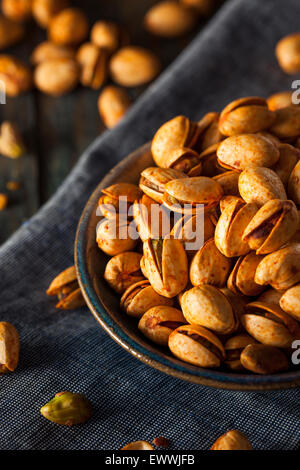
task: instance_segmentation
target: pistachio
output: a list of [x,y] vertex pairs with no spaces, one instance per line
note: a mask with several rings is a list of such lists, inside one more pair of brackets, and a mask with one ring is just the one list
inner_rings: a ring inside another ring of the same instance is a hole
[[242,323],[247,332],[259,342],[266,345],[284,348],[289,348],[296,337],[299,337],[300,329],[296,321],[288,315],[278,306],[271,304],[256,301],[248,304],[246,307],[246,312],[242,317]]
[[181,311],[172,307],[164,306],[156,306],[146,311],[141,318],[138,325],[139,330],[148,338],[152,341],[162,346],[168,346],[168,339],[173,330],[187,323]]
[[165,185],[169,182],[175,179],[187,178],[186,174],[180,171],[169,168],[163,169],[165,168],[149,167],[142,171],[140,180],[139,185],[140,189],[148,196],[159,203],[162,203],[163,196],[165,189]]
[[190,31],[195,25],[196,17],[193,11],[187,8],[181,4],[171,0],[163,0],[151,7],[148,11],[144,19],[145,28],[151,33],[158,36],[171,38],[180,36]]
[[168,344],[171,351],[176,357],[188,363],[205,368],[212,368],[219,367],[222,361],[225,357],[225,352],[222,344],[218,338],[210,331],[198,325],[185,325],[176,329],[170,334]]
[[255,296],[260,294],[265,288],[257,284],[254,280],[257,266],[263,258],[263,256],[260,256],[252,252],[251,252],[246,255],[239,258],[236,263],[228,279],[227,284],[229,289],[236,293],[240,293],[247,296]]
[[293,201],[273,199],[265,203],[254,216],[244,231],[242,239],[248,243],[251,249],[256,250],[256,254],[267,254],[277,250],[283,245],[288,242],[295,233],[298,227],[299,219],[298,213],[295,205]]
[[20,60],[9,55],[0,55],[0,79],[4,83],[5,87],[6,94],[9,96],[15,96],[19,95],[28,91],[32,88],[32,76],[30,68],[24,63]]
[[220,252],[227,257],[234,257],[243,255],[248,253],[250,250],[249,244],[242,239],[243,232],[259,208],[254,204],[246,204],[242,202],[237,198],[233,198],[223,209],[215,230],[215,243]]
[[58,14],[51,18],[48,24],[48,36],[51,41],[58,44],[63,45],[75,46],[79,44],[84,41],[88,34],[89,26],[88,20],[84,12],[81,9],[73,7],[75,8],[67,8],[62,10]]
[[230,430],[225,434],[219,437],[210,450],[227,450],[231,451],[238,450],[253,450],[252,446],[247,437],[241,432],[237,430]]
[[295,106],[287,106],[289,107],[282,108],[275,111],[276,118],[274,123],[270,129],[270,132],[276,136],[281,139],[290,139],[297,138],[300,134],[300,108]]
[[70,426],[86,422],[92,415],[92,406],[86,397],[82,394],[67,391],[56,394],[52,400],[42,407],[40,411],[43,417],[57,424]]
[[203,326],[210,329],[219,334],[225,334],[233,332],[236,327],[236,320],[230,303],[224,294],[214,286],[208,285],[202,285],[197,287],[194,287],[183,294],[181,301],[181,305],[184,316],[189,323],[196,325]]
[[0,130],[0,152],[1,154],[14,159],[19,157],[23,155],[26,151],[23,139],[17,126],[17,125],[8,121],[4,121],[1,125]]
[[180,0],[181,3],[185,6],[193,9],[202,16],[209,16],[213,11],[215,7],[215,0]]
[[220,290],[226,297],[230,303],[232,307],[236,321],[236,332],[240,332],[241,329],[240,320],[242,316],[245,312],[245,308],[246,306],[250,301],[250,297],[245,296],[240,293],[238,293],[234,292],[226,287],[222,288],[220,288]]
[[197,148],[200,143],[200,150],[203,151],[219,143],[224,137],[221,133],[219,129],[219,113],[214,112],[210,112],[205,115],[198,123],[198,127],[200,128],[200,140],[197,144]]
[[25,31],[24,26],[9,19],[2,15],[0,15],[0,50],[5,49],[19,42],[23,38]]
[[134,227],[132,227],[126,219],[123,218],[119,219],[107,219],[102,220],[98,226],[96,240],[98,245],[100,249],[110,256],[114,256],[123,252],[130,251],[134,249],[136,245],[137,241],[135,237]]
[[265,285],[270,284],[275,290],[283,290],[288,289],[300,281],[300,243],[290,243],[284,247],[265,256],[259,264],[256,271],[255,278],[255,282],[261,285]]
[[160,436],[155,438],[154,437],[153,441],[152,441],[155,446],[164,448],[168,448],[170,444],[170,440],[162,436]]
[[53,17],[69,6],[69,0],[32,0],[32,13],[34,18],[41,27],[46,28],[50,22]]
[[224,196],[229,195],[238,196],[239,194],[238,184],[239,176],[239,172],[232,170],[234,171],[227,171],[218,175],[214,176],[213,179],[219,183],[222,187]]
[[77,86],[79,77],[79,68],[77,63],[73,59],[62,58],[58,59],[54,59],[45,61],[39,64],[36,69],[34,75],[35,86],[41,91],[47,94],[55,96],[60,96],[70,92]]
[[279,306],[279,302],[282,295],[282,292],[276,290],[272,288],[270,288],[262,293],[257,299],[257,301],[261,302],[274,304],[278,306]]
[[121,299],[121,308],[130,316],[134,317],[139,318],[143,316],[145,312],[157,306],[161,306],[162,309],[164,305],[165,306],[173,306],[173,300],[169,298],[160,295],[154,290],[149,281],[145,280],[136,283],[130,286],[124,293]]
[[218,287],[223,287],[226,283],[226,281],[231,269],[231,260],[223,255],[217,248],[213,238],[207,240],[202,247],[195,255],[190,266],[190,279],[193,286],[199,286],[203,284],[209,284]]
[[138,253],[132,252],[125,252],[111,258],[107,264],[105,270],[104,274],[104,278],[113,289],[119,294],[123,294],[131,285],[144,280],[144,276],[142,274],[140,270],[140,261],[142,256]]
[[170,298],[174,297],[186,287],[188,279],[188,263],[185,251],[180,241],[175,239],[167,239],[161,240],[150,239],[144,243],[144,264],[147,277],[155,291],[161,295]]
[[230,103],[226,107],[221,113],[219,123],[219,128],[222,134],[227,136],[231,136],[239,134],[250,134],[258,132],[268,128],[273,124],[275,117],[273,113],[269,110],[265,99],[258,97],[247,97],[245,98],[241,98]]
[[288,370],[289,365],[288,360],[284,354],[280,349],[262,344],[249,344],[243,351],[240,358],[242,366],[246,369],[258,374],[272,374]]
[[299,186],[300,178],[300,162],[299,160],[291,172],[288,182],[288,194],[291,199],[299,206],[300,204],[300,184]]
[[91,41],[98,47],[105,50],[110,53],[114,52],[121,46],[125,46],[128,42],[128,38],[126,32],[118,25],[110,21],[106,21],[100,20],[95,23],[92,28],[91,33]]
[[147,241],[150,238],[164,238],[170,234],[170,220],[169,215],[163,206],[159,205],[151,198],[144,194],[141,199],[135,202],[133,206],[133,215],[136,226],[140,237],[143,242]]
[[141,197],[142,193],[138,186],[133,184],[127,183],[117,183],[101,190],[103,194],[99,200],[99,206],[104,216],[108,218],[116,218],[117,216],[126,217],[130,206],[138,199]]
[[225,347],[226,358],[225,363],[228,368],[232,370],[239,371],[243,370],[243,367],[241,363],[240,358],[242,352],[247,345],[256,343],[256,340],[250,336],[246,334],[239,334],[228,339],[225,344],[224,349]]
[[69,46],[65,46],[57,44],[52,43],[48,41],[44,41],[36,47],[31,55],[31,61],[35,66],[45,61],[59,59],[75,59],[75,53],[74,49]]
[[124,446],[121,450],[130,451],[147,451],[154,450],[153,446],[148,442],[146,441],[134,441],[136,442],[132,442]]
[[243,170],[239,177],[239,189],[241,197],[248,203],[254,203],[261,207],[267,202],[272,199],[281,199],[286,200],[287,198],[286,192],[282,182],[277,174],[269,168],[259,167],[255,168],[251,168]]
[[193,150],[188,148],[182,147],[184,148],[179,148],[171,150],[166,160],[162,163],[162,168],[172,168],[179,171],[184,173],[189,176],[200,176],[202,169],[202,164],[199,159],[199,155]]
[[19,358],[19,336],[17,331],[15,327],[11,323],[5,322],[0,322],[0,374],[14,371],[17,366]]
[[31,17],[32,9],[32,0],[3,0],[1,5],[3,14],[7,17],[17,22],[22,22],[27,20]]
[[214,236],[215,227],[212,219],[211,214],[205,214],[201,213],[193,216],[184,216],[176,222],[171,232],[171,236],[179,240],[184,243],[185,249],[188,256],[191,257],[200,249],[207,240]]
[[128,46],[122,48],[112,56],[110,64],[110,72],[114,81],[118,84],[127,87],[133,87],[145,84],[153,80],[157,76],[160,71],[161,67],[159,60],[154,54],[146,49],[136,46]]
[[123,89],[117,86],[109,85],[103,89],[98,99],[98,107],[99,113],[106,127],[111,128],[117,125],[127,112],[131,105],[131,101],[130,97],[127,92]]
[[220,165],[228,169],[234,169],[241,170],[259,167],[272,167],[278,160],[280,155],[277,147],[268,139],[260,135],[254,134],[244,134],[240,135],[236,135],[229,137],[220,143],[217,150],[218,161]]
[[284,91],[276,93],[268,97],[267,102],[268,106],[271,111],[274,111],[278,109],[284,108],[293,104],[292,101],[292,96],[293,92],[289,91]]
[[87,86],[93,89],[97,89],[101,87],[105,82],[107,77],[108,68],[107,57],[107,53],[104,49],[100,49],[92,43],[85,43],[78,49],[76,58],[81,68],[80,79],[82,85]]
[[300,72],[300,33],[294,33],[284,37],[277,43],[276,48],[276,56],[280,66],[283,70],[285,72],[289,74],[294,74]]
[[47,295],[52,296],[56,295],[59,301],[56,307],[57,309],[70,310],[76,309],[80,308],[85,305],[85,302],[80,289],[77,279],[76,271],[75,266],[71,266],[59,274],[51,283],[47,291]]
[[[287,313],[298,321],[300,321],[300,284],[297,284],[286,291],[281,297],[279,303],[280,303],[280,307]],[[280,293],[277,294],[280,295]]]
[[214,177],[218,175],[219,174],[225,174],[226,170],[219,165],[217,155],[217,149],[219,144],[214,144],[204,150],[200,153],[199,158],[202,166],[202,170],[201,173],[203,176]]
[[279,144],[278,146],[280,153],[279,159],[276,163],[272,168],[277,174],[285,186],[288,182],[293,169],[299,160],[300,158],[300,150],[291,145],[287,144]]
[[2,193],[0,193],[0,211],[2,211],[6,209],[8,205],[8,196],[6,194]]

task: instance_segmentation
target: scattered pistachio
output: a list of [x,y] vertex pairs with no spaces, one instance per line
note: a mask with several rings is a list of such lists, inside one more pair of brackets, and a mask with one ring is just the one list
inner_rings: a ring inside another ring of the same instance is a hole
[[132,442],[124,446],[121,450],[136,451],[147,451],[154,450],[154,448],[149,442],[145,441],[134,441],[136,442]]
[[19,358],[19,335],[15,327],[11,323],[5,322],[0,322],[0,374],[14,371],[17,366]]
[[0,130],[0,153],[3,155],[13,159],[18,158],[23,155],[26,151],[25,147],[20,131],[16,125],[8,121],[4,121],[1,125]]
[[47,291],[47,295],[52,296],[57,296],[59,301],[55,308],[59,309],[68,310],[76,309],[80,308],[85,305],[85,302],[80,289],[77,279],[76,273],[75,266],[71,266],[59,274],[51,283]]
[[84,395],[67,391],[56,394],[52,400],[42,407],[40,411],[43,417],[57,424],[71,426],[84,423],[92,416],[92,407],[88,399]]

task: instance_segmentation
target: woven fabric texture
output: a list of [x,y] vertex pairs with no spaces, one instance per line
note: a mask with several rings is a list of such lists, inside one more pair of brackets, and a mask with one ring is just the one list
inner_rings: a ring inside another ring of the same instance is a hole
[[[15,373],[1,377],[0,406],[0,449],[118,449],[127,442],[138,439],[151,440],[160,435],[170,438],[173,449],[208,449],[219,435],[231,428],[238,428],[247,434],[256,449],[295,449],[299,447],[300,427],[300,390],[263,393],[245,393],[216,390],[186,383],[167,376],[139,362],[117,345],[99,326],[86,307],[80,311],[64,312],[56,311],[54,304],[44,293],[54,275],[73,263],[73,246],[76,227],[80,214],[91,192],[109,169],[131,151],[150,139],[157,128],[166,120],[178,114],[185,114],[194,119],[199,119],[205,112],[221,110],[229,101],[242,96],[256,95],[267,96],[274,92],[290,88],[292,79],[281,71],[274,56],[274,48],[280,37],[299,29],[300,5],[299,0],[233,0],[227,2],[187,49],[149,89],[138,101],[118,127],[98,138],[83,155],[73,171],[52,199],[0,249],[1,280],[0,320],[12,322],[20,332],[21,340],[20,363]],[[92,401],[95,410],[93,418],[84,425],[71,428],[58,426],[41,417],[38,410],[56,393],[63,390],[82,392]]]

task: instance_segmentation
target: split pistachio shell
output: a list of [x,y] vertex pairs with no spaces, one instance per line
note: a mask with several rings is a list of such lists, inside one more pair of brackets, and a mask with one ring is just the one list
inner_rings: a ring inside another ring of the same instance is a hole
[[285,185],[287,184],[292,171],[295,166],[300,158],[300,150],[291,145],[287,144],[279,144],[278,149],[279,147],[280,155],[279,159],[277,162],[272,168],[277,174]]
[[[176,222],[171,232],[171,236],[183,242],[185,246],[186,251],[189,256],[193,255],[197,250],[201,248],[206,241],[210,238],[214,236],[215,227],[211,219],[210,214],[201,213],[193,216],[184,216]],[[203,238],[199,235],[202,234]]]
[[236,323],[233,311],[231,305],[225,295],[215,287],[210,285],[200,285],[202,286],[195,287],[185,292],[181,300],[181,305],[183,313],[187,321],[192,324],[203,326],[221,334],[225,334],[230,333],[235,330]]
[[277,43],[276,48],[276,55],[280,66],[286,73],[290,74],[294,74],[300,72],[300,33],[294,33],[284,37]]
[[222,186],[224,196],[229,195],[239,196],[238,182],[240,173],[236,171],[226,171],[226,172],[215,176],[212,178],[216,181]]
[[297,320],[300,321],[300,284],[297,284],[297,285],[289,289],[281,296],[280,301],[280,306],[284,311]]
[[[244,203],[243,199],[238,196],[231,195],[227,195],[221,198],[219,206],[221,213],[225,210],[225,208],[228,206],[233,203],[239,203],[243,205]],[[218,220],[218,214],[216,220],[217,222]]]
[[169,298],[160,295],[154,290],[149,281],[145,280],[136,283],[130,286],[124,293],[121,299],[121,307],[128,315],[133,317],[140,318],[145,312],[154,307],[159,306],[173,306],[173,300]]
[[[194,214],[196,211],[198,205],[203,204],[205,210],[210,210],[219,202],[223,194],[223,190],[220,184],[209,177],[195,177],[184,179],[179,179],[171,181],[165,185],[165,192],[163,198],[163,203],[168,209],[185,214]],[[187,208],[184,207],[185,204],[191,206]]]
[[260,167],[270,167],[274,165],[279,158],[279,150],[270,140],[257,134],[243,134],[229,137],[219,144],[217,151],[218,160],[221,166],[230,169],[244,170],[245,169]]
[[270,346],[262,344],[249,344],[243,351],[241,355],[241,363],[244,368],[249,370],[255,373],[262,374],[273,374],[279,372],[288,370],[289,366],[288,360],[284,353],[280,349]]
[[293,104],[292,101],[292,96],[293,92],[289,91],[283,91],[270,95],[272,96],[268,97],[267,102],[268,106],[271,111],[274,111],[278,109],[284,108]]
[[121,450],[130,451],[149,451],[154,450],[154,448],[149,442],[145,441],[134,441],[136,442],[132,442],[124,446]]
[[300,243],[292,243],[264,257],[262,261],[258,265],[255,276],[255,282],[262,285],[270,284],[275,290],[283,290],[288,289],[300,281]]
[[184,147],[178,148],[170,151],[167,158],[164,161],[164,167],[168,168],[172,168],[181,172],[184,172],[188,176],[197,176],[201,175],[202,169],[202,163],[199,158],[199,156],[197,152],[191,149]]
[[89,401],[84,395],[67,391],[56,394],[55,396],[51,401],[42,407],[40,411],[43,417],[57,424],[70,426],[86,422],[92,416],[92,407]]
[[155,291],[161,295],[170,298],[174,297],[186,287],[188,279],[188,266],[187,257],[183,245],[179,240],[173,239],[160,239],[158,240],[150,239],[144,243],[143,247],[144,253],[144,264],[147,277]]
[[234,267],[228,279],[227,285],[229,289],[236,293],[240,293],[246,296],[255,296],[260,294],[265,288],[257,284],[254,280],[257,267],[263,257],[258,255],[253,252],[251,252],[246,255],[239,258]]
[[256,250],[256,254],[267,254],[277,250],[283,245],[289,241],[296,231],[298,226],[299,220],[298,212],[293,201],[273,199],[264,204],[254,216],[245,230],[242,237],[244,241],[248,242],[251,249]]
[[140,320],[138,326],[139,330],[148,338],[152,341],[162,346],[168,346],[168,339],[173,330],[187,323],[181,311],[175,308],[166,306],[160,306],[154,307],[146,311]]
[[242,323],[246,331],[260,343],[276,347],[287,348],[291,347],[291,345],[294,339],[299,337],[300,331],[298,323],[288,315],[279,307],[274,304],[270,304],[256,301],[251,303],[246,306],[246,313],[242,317]]
[[113,289],[119,294],[124,293],[126,289],[137,282],[144,280],[144,277],[141,272],[140,267],[140,262],[142,255],[138,253],[134,252],[125,252],[111,258],[107,264],[105,270],[104,274],[104,278]]
[[14,326],[10,323],[6,322],[0,322],[0,374],[14,371],[17,366],[19,358],[19,350],[20,346],[19,341],[19,336],[18,332]]
[[300,160],[295,166],[292,171],[289,178],[288,185],[288,194],[291,199],[299,206],[300,204]]
[[162,199],[165,187],[167,183],[175,179],[186,178],[187,176],[186,174],[180,171],[169,168],[149,167],[142,171],[140,180],[139,185],[140,189],[148,196],[159,203],[162,203]]
[[222,134],[227,136],[231,136],[239,134],[245,134],[254,133],[261,131],[270,127],[274,121],[275,117],[272,112],[268,108],[266,100],[264,98],[256,97],[246,97],[234,101],[227,105],[220,115],[219,128]]
[[259,167],[246,169],[239,175],[239,189],[241,197],[248,203],[256,203],[259,207],[263,205],[268,201],[272,199],[282,199],[286,200],[287,198],[286,192],[282,182],[277,174],[269,168]]
[[216,145],[224,139],[224,137],[221,133],[218,126],[219,122],[219,113],[211,112],[206,115],[201,121],[200,120],[198,124],[200,127],[205,119],[211,121],[206,127],[201,138],[200,146],[202,151],[208,148],[211,148],[212,145]]
[[59,301],[56,306],[57,309],[70,310],[80,308],[85,305],[85,302],[80,289],[77,279],[76,271],[75,266],[71,266],[59,274],[51,283],[47,291],[47,295],[52,296],[56,295]]
[[93,89],[98,89],[103,86],[107,78],[107,62],[108,56],[106,50],[100,49],[93,43],[87,42],[89,43],[85,43],[78,49],[76,57],[81,69],[80,72],[80,81],[83,86],[89,87]]
[[127,183],[117,183],[102,190],[103,195],[99,198],[99,206],[104,216],[108,218],[116,218],[120,212],[120,208],[122,215],[126,216],[130,205],[134,203],[134,201],[141,197],[142,193],[138,186],[133,184]]
[[195,255],[191,263],[190,270],[190,279],[193,286],[199,286],[203,284],[209,284],[218,287],[223,287],[225,284],[231,269],[231,260],[223,255],[217,248],[213,238],[211,238],[205,242],[203,246]]
[[222,344],[218,338],[210,331],[198,325],[186,325],[178,328],[170,334],[168,344],[171,351],[177,358],[194,365],[206,368],[212,368],[219,367],[225,356],[225,352]]
[[284,108],[279,109],[274,112],[276,115],[276,119],[274,123],[270,129],[270,132],[276,136],[281,139],[290,139],[297,138],[300,134],[300,108],[295,106],[289,106]]
[[135,238],[134,228],[130,225],[128,221],[124,219],[103,219],[98,226],[97,231],[97,235],[96,240],[98,245],[100,249],[110,256],[114,256],[120,253],[133,250],[135,248],[137,241]]
[[234,257],[243,255],[248,253],[250,250],[248,243],[242,240],[242,235],[245,229],[259,208],[254,204],[245,204],[237,199],[229,203],[224,209],[218,221],[215,232],[215,242],[217,247],[221,253],[228,257]]
[[243,370],[243,367],[240,360],[240,356],[245,347],[251,344],[255,344],[256,340],[249,335],[245,334],[239,334],[228,339],[225,344],[224,349],[225,347],[226,358],[225,362],[226,366],[232,370],[238,371]]
[[241,432],[237,430],[230,430],[225,434],[219,437],[210,450],[215,450],[220,451],[227,450],[231,451],[238,450],[242,451],[253,450],[252,446],[247,437]]
[[133,204],[133,215],[136,226],[140,237],[143,242],[147,241],[150,238],[164,238],[170,234],[170,219],[169,215],[163,206],[159,204],[148,196],[144,194],[141,199],[140,199]]

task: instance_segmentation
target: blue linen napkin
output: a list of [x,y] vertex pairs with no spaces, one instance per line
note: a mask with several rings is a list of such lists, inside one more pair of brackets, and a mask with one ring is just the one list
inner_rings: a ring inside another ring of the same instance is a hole
[[[86,307],[80,311],[64,312],[56,311],[54,304],[44,293],[54,275],[73,263],[73,243],[78,219],[90,193],[108,170],[131,151],[150,139],[157,128],[166,120],[178,114],[185,114],[196,120],[208,111],[221,110],[229,101],[242,96],[256,95],[267,96],[274,92],[290,88],[292,78],[285,75],[278,66],[274,54],[275,43],[283,36],[299,29],[300,4],[298,0],[234,0],[226,3],[214,18],[185,51],[136,103],[121,124],[115,129],[102,135],[83,155],[77,165],[53,198],[0,249],[0,289],[1,295],[0,320],[12,322],[20,332],[21,340],[20,363],[15,373],[0,377],[0,449],[118,449],[127,442],[139,439],[151,440],[160,435],[170,438],[173,449],[208,449],[219,435],[231,428],[238,428],[248,435],[256,449],[295,449],[299,446],[300,428],[300,390],[262,393],[231,392],[207,388],[183,382],[152,369],[132,357],[113,341],[99,326]],[[82,392],[92,401],[95,411],[93,418],[84,425],[71,428],[57,426],[40,416],[39,409],[56,393],[63,390]]]

